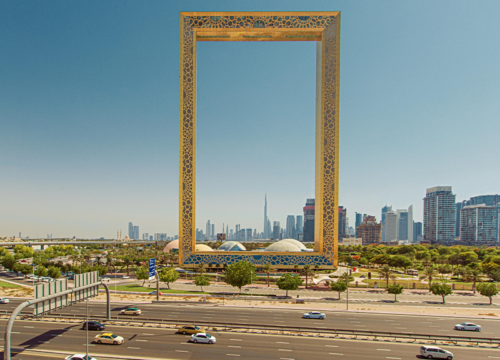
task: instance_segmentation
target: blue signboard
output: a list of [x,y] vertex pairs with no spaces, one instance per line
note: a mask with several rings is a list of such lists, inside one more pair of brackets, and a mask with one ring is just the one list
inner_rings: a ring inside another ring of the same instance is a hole
[[149,259],[149,280],[151,280],[155,279],[155,259],[153,258],[154,259]]

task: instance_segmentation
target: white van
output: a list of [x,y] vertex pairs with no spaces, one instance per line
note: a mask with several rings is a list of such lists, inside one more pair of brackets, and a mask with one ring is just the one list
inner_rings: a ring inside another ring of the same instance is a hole
[[446,350],[440,348],[436,346],[422,346],[420,349],[420,354],[424,357],[430,359],[443,359],[452,360],[454,355],[450,352]]

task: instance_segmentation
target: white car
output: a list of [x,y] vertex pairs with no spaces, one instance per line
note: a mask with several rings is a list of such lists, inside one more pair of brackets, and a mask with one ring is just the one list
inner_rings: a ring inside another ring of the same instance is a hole
[[200,333],[196,334],[193,334],[190,339],[191,342],[196,343],[204,343],[213,344],[216,342],[216,338],[206,333]]
[[108,277],[101,277],[101,281],[104,281],[109,282],[111,279]]
[[308,319],[319,319],[324,320],[326,317],[327,316],[323,313],[315,311],[311,311],[313,312],[305,313],[303,314],[303,318]]
[[119,315],[139,315],[141,314],[141,310],[135,307],[131,307],[124,309],[119,312]]
[[112,333],[105,333],[95,336],[94,341],[98,344],[111,344],[116,345],[123,344],[124,342],[124,338],[120,336],[118,336]]
[[481,326],[473,323],[469,323],[465,322],[463,323],[454,325],[454,329],[463,331],[467,330],[472,331],[478,331],[478,332],[482,330]]
[[0,303],[3,304],[9,303],[11,301],[7,298],[0,298]]
[[86,359],[86,355],[84,354],[74,354],[76,355],[71,355],[66,357],[65,360],[98,360],[95,358],[90,356],[90,354]]
[[430,359],[444,359],[451,360],[453,359],[453,355],[452,353],[448,351],[435,346],[422,346],[420,349],[420,354],[424,357]]
[[123,278],[121,279],[130,279],[130,276],[125,275],[121,277]]

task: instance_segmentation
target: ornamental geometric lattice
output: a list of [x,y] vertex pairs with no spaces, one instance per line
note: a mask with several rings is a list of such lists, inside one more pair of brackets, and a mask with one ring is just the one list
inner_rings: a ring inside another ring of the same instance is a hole
[[[181,265],[212,264],[229,264],[244,260],[259,265],[269,264],[285,268],[295,265],[319,265],[324,268],[330,268],[337,265],[338,229],[338,171],[340,56],[340,12],[182,12],[180,19],[180,138],[179,245],[179,261]],[[267,252],[195,252],[195,183],[196,139],[196,41],[317,41],[316,132],[315,209],[315,252],[299,253]]]

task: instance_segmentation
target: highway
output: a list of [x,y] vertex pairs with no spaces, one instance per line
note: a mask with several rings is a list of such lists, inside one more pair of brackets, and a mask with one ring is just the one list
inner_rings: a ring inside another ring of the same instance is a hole
[[[107,355],[106,359],[135,359],[139,360],[160,359],[213,360],[237,358],[252,359],[308,360],[313,359],[349,359],[356,360],[417,359],[421,344],[411,344],[347,340],[337,340],[320,338],[230,333],[211,333],[217,337],[217,343],[213,345],[188,343],[189,336],[175,334],[175,330],[131,327],[108,326],[106,330],[124,337],[127,341],[122,345],[106,345],[90,344],[89,353],[101,360],[100,355]],[[69,354],[85,352],[86,331],[80,329],[79,325],[60,324],[25,321],[15,322],[12,344],[14,348],[25,348],[27,357],[22,351],[12,358],[18,360],[36,359],[31,354],[38,350],[51,350],[61,352],[57,355],[38,357],[45,359],[61,359]],[[454,353],[456,360],[462,359],[489,360],[500,357],[500,351],[480,348],[465,348],[449,346],[445,348]],[[100,332],[89,332],[90,339]],[[0,326],[4,327],[6,322],[0,320]],[[3,339],[0,343],[3,346]]]
[[[139,320],[143,318],[156,319],[166,319],[174,321],[211,322],[222,323],[285,326],[298,326],[334,329],[375,331],[401,333],[409,333],[442,336],[459,336],[489,338],[500,338],[499,320],[491,319],[469,319],[465,317],[442,317],[419,315],[406,315],[333,311],[326,311],[326,320],[302,319],[302,315],[306,310],[237,307],[192,304],[181,302],[168,304],[129,304],[141,308],[142,314],[138,316],[118,316],[119,311],[127,307],[125,303],[111,303],[112,318]],[[57,314],[85,316],[86,310],[85,303],[80,303],[53,313]],[[476,322],[482,326],[483,331],[479,332],[453,330],[453,325],[467,321]],[[90,301],[89,306],[93,315],[105,316],[105,303]],[[0,304],[0,310],[12,310],[22,301],[14,300],[7,304]],[[28,308],[22,313],[31,314],[33,309]]]

